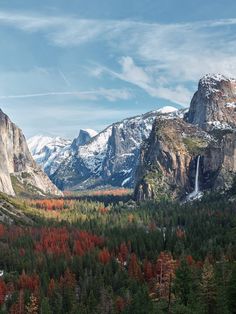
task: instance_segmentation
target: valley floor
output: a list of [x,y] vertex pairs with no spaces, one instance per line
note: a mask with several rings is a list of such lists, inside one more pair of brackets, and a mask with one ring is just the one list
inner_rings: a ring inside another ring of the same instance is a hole
[[170,313],[180,314],[189,313],[235,313],[236,275],[236,200],[214,195],[203,198],[201,201],[183,205],[167,202],[147,202],[136,204],[128,193],[127,195],[104,195],[97,198],[83,197],[69,197],[58,199],[19,201],[2,197],[0,207],[8,205],[18,210],[17,218],[11,217],[11,221],[1,221],[0,226],[0,313],[53,313],[57,314],[72,313],[90,314],[127,313],[133,314]]

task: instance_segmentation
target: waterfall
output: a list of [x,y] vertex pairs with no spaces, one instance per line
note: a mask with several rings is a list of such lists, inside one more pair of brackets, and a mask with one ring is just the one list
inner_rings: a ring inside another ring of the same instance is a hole
[[200,154],[197,158],[196,172],[195,177],[195,182],[194,191],[190,193],[187,197],[187,200],[191,200],[198,199],[202,197],[202,192],[199,191],[199,173],[200,157],[201,157]]
[[200,158],[200,154],[197,159],[196,173],[195,178],[195,187],[194,191],[196,195],[199,193],[199,170]]

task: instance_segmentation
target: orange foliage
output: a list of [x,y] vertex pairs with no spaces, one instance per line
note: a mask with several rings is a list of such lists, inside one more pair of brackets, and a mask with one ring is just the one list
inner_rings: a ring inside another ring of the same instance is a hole
[[66,201],[63,199],[45,199],[41,200],[34,200],[30,201],[29,205],[35,207],[39,209],[49,210],[62,210],[66,208],[67,208],[67,201]]
[[142,275],[140,265],[138,263],[137,257],[135,253],[132,253],[131,256],[130,260],[129,265],[128,271],[130,276],[138,280],[142,279]]
[[186,258],[186,262],[187,260],[188,265],[190,265],[190,266],[194,264],[195,261],[194,260],[192,256],[191,255],[187,255]]
[[146,260],[144,262],[143,269],[144,273],[144,277],[146,281],[150,281],[154,276],[154,272],[152,263],[150,261]]
[[175,272],[177,265],[176,261],[175,261],[170,253],[165,252],[161,252],[157,260],[156,269],[158,282],[157,283],[158,297],[168,299],[171,286],[171,285],[175,276]]
[[124,242],[122,243],[121,244],[119,250],[118,256],[118,260],[124,265],[125,262],[127,262],[129,251],[127,246],[125,242]]
[[105,190],[103,190],[92,191],[88,194],[93,195],[103,195],[108,196],[106,195],[116,196],[120,196],[129,194],[131,192],[127,189],[121,188],[117,189]]
[[55,288],[56,287],[55,282],[53,278],[51,278],[48,285],[48,295],[51,296],[52,296],[53,292],[54,292]]
[[2,305],[4,303],[6,294],[7,292],[7,287],[4,281],[2,280],[0,280],[0,305]]
[[134,221],[134,215],[133,214],[129,214],[128,217],[128,222],[131,223]]
[[5,228],[3,224],[0,224],[0,237],[4,236],[5,230]]
[[97,236],[85,231],[74,231],[73,235],[74,243],[74,250],[75,254],[77,254],[81,256],[92,249],[97,246],[101,246],[104,242],[104,239],[101,237]]
[[65,228],[42,228],[40,234],[40,241],[35,244],[35,250],[38,252],[46,252],[49,254],[54,254],[58,255],[65,254],[69,254],[70,251],[68,242],[69,238],[69,233],[67,229]]
[[38,275],[34,274],[30,276],[30,275],[25,274],[25,272],[23,272],[20,276],[18,281],[18,285],[20,289],[28,289],[32,291],[33,292],[38,291],[39,287],[39,279]]
[[99,210],[100,213],[104,214],[108,212],[110,210],[108,208],[104,207],[100,207]]
[[99,252],[99,257],[98,255],[99,260],[102,264],[106,264],[110,261],[111,257],[110,253],[109,252],[105,247],[104,249]]
[[22,258],[25,254],[25,249],[24,248],[20,248],[19,250],[19,254]]
[[65,288],[74,289],[76,285],[76,279],[75,274],[74,274],[68,269],[67,269],[64,274],[65,275],[60,277],[60,281],[59,283],[61,287],[61,288]]
[[115,303],[116,304],[116,308],[118,312],[121,312],[125,309],[126,303],[124,299],[122,297],[118,296]]
[[176,236],[181,239],[185,238],[185,231],[182,229],[178,227],[176,230]]

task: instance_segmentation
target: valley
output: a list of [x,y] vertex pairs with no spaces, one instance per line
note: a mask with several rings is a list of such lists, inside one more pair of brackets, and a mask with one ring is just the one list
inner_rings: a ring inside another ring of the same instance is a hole
[[234,80],[218,75],[206,75],[199,82],[198,90],[193,97],[189,110],[166,108],[115,123],[99,133],[90,129],[80,130],[79,136],[71,141],[53,137],[35,136],[28,140],[28,145],[22,132],[4,113],[0,112],[2,173],[0,172],[0,247],[0,313],[62,314],[66,313],[99,314],[113,314],[120,313],[139,314],[166,313],[181,314],[196,313],[223,314],[234,313],[236,269],[236,227],[235,212],[236,200],[235,139],[236,129],[235,108],[231,102],[236,84]]
[[236,1],[152,0],[93,0],[85,1],[47,0],[37,1],[1,0],[0,5],[0,275],[0,314],[236,314],[236,41]]
[[[131,200],[120,199],[118,203],[111,201],[114,196],[110,195],[110,202],[106,205],[100,201],[76,198],[41,199],[18,201],[21,213],[28,218],[21,221],[17,216],[14,221],[4,224],[0,223],[0,268],[4,273],[0,279],[0,295],[1,313],[24,313],[34,308],[37,313],[149,313],[201,313],[210,307],[213,313],[226,313],[233,310],[234,298],[236,235],[235,214],[236,196],[232,190],[227,198],[219,195],[210,195],[197,202],[180,205],[169,201],[156,202],[150,201],[137,204]],[[8,203],[17,202],[9,198]]]

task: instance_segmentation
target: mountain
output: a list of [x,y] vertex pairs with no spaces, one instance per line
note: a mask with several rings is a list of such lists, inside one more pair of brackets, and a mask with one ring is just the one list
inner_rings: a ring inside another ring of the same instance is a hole
[[59,137],[35,136],[29,139],[28,140],[28,145],[32,155],[34,159],[44,170],[48,175],[48,176],[52,176],[63,162],[78,149],[79,146],[84,145],[93,137],[98,133],[91,129],[83,129],[79,131],[79,136],[72,141],[64,139]]
[[[153,111],[143,115],[122,120],[109,126],[90,140],[87,144],[78,147],[62,162],[57,170],[51,177],[52,181],[61,189],[85,189],[105,186],[126,187],[133,187],[136,168],[139,160],[140,148],[143,141],[148,138],[152,128],[152,124],[158,115],[175,115],[176,108],[172,107],[166,107],[159,110]],[[77,146],[72,144],[73,147]]]
[[228,78],[220,74],[212,75],[207,74],[199,82],[197,91],[194,95],[191,102],[189,111],[185,118],[186,121],[193,124],[196,124],[200,127],[205,130],[210,130],[213,128],[223,128],[227,129],[233,127],[234,129],[236,122],[236,80],[232,78]]
[[30,195],[44,195],[48,194],[59,195],[63,194],[52,183],[47,176],[35,162],[32,157],[29,151],[26,140],[22,132],[9,118],[1,109],[0,111],[0,191],[10,195],[20,194],[23,195],[27,194]]
[[236,171],[236,116],[235,112],[236,108],[236,81],[221,75],[206,75],[199,82],[197,91],[194,95],[190,105],[189,111],[185,113],[184,118],[174,117],[166,119],[162,117],[157,118],[153,126],[152,131],[149,137],[144,143],[141,149],[140,163],[136,173],[136,182],[135,193],[136,199],[140,200],[154,198],[154,199],[166,197],[173,198],[183,198],[194,190],[196,171],[196,166],[199,155],[200,166],[199,169],[199,186],[202,191],[209,190],[216,190],[229,189],[232,185]]
[[54,137],[56,138],[44,136],[38,135],[40,136],[35,136],[31,138],[27,141],[30,151],[36,163],[40,165],[43,169],[49,176],[53,174],[57,169],[62,161],[69,156],[69,152],[71,141],[63,139],[59,137]]
[[79,133],[79,136],[73,140],[71,147],[73,151],[75,151],[80,147],[78,146],[82,146],[86,144],[94,137],[98,134],[97,132],[91,129],[81,129]]

